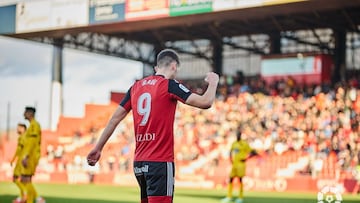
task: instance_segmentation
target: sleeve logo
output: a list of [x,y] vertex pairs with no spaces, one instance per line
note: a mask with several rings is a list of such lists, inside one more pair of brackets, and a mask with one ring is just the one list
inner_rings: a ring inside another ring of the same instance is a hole
[[179,88],[183,90],[183,91],[187,93],[191,91],[188,89],[188,88],[181,84],[179,84]]

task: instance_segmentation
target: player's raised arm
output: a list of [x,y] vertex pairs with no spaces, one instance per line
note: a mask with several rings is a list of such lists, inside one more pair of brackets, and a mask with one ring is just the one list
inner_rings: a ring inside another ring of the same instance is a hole
[[112,116],[104,130],[98,141],[96,145],[90,152],[87,157],[87,160],[89,165],[94,166],[99,159],[100,159],[101,153],[102,150],[107,141],[110,137],[114,131],[116,127],[126,116],[128,112],[125,108],[120,105],[119,106]]
[[212,105],[215,99],[217,87],[218,86],[219,78],[218,74],[217,74],[213,72],[208,72],[205,81],[208,82],[208,86],[204,94],[203,95],[199,95],[195,93],[192,93],[188,98],[185,103],[192,106],[204,109],[210,108]]

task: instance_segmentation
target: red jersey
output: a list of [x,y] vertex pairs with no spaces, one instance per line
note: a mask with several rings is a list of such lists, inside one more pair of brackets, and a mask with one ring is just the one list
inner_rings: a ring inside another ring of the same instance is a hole
[[132,110],[133,116],[136,145],[134,161],[147,161],[170,162],[174,162],[174,140],[173,131],[175,112],[178,99],[183,104],[192,92],[183,85],[175,80],[167,79],[160,75],[155,75],[153,76],[149,76],[136,82],[128,91],[126,95],[120,104],[122,106],[128,111]]

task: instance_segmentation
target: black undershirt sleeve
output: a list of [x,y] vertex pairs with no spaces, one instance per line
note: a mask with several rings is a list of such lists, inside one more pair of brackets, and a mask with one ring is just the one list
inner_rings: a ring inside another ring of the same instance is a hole
[[130,102],[131,96],[130,97],[131,88],[132,87],[130,87],[125,96],[120,103],[121,106],[124,107],[125,107],[126,103]]
[[183,102],[185,102],[187,99],[192,93],[189,89],[182,84],[178,82],[175,80],[170,79],[169,81],[168,92],[179,98]]

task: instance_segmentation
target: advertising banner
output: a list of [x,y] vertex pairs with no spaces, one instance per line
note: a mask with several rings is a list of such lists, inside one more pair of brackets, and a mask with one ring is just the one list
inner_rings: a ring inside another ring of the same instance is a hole
[[265,0],[237,0],[236,3],[235,7],[238,8],[246,8],[253,7],[262,6]]
[[16,5],[10,5],[8,6],[4,6],[0,7],[0,34],[10,34],[15,33],[15,29],[16,11]]
[[239,0],[213,0],[212,7],[213,7],[213,11],[228,10],[232,9],[236,9],[236,2]]
[[125,19],[128,20],[139,20],[156,18],[169,16],[169,1],[167,0],[126,0],[125,9]]
[[70,27],[83,26],[88,24],[89,15],[88,14],[89,10],[88,9],[88,1],[86,0],[52,0],[51,3],[51,28],[66,28]]
[[79,26],[83,26],[88,24],[88,0],[54,0],[50,1],[46,0],[40,0],[36,1],[21,2],[16,5],[16,33],[36,31],[46,30]]
[[227,10],[233,9],[246,8],[253,7],[262,6],[265,0],[213,0],[213,9],[214,11]]
[[282,4],[293,3],[298,2],[307,1],[309,0],[263,0],[263,5],[271,5]]
[[322,54],[318,55],[313,55],[305,56],[301,54],[297,54],[297,56],[289,57],[280,57],[280,58],[268,56],[268,58],[263,58],[261,65],[261,75],[263,79],[270,83],[276,80],[283,79],[288,77],[292,78],[300,84],[317,84],[322,82],[326,82],[330,81],[333,64],[331,56]]
[[304,1],[308,1],[306,0],[213,0],[213,11],[229,10],[231,9],[248,8],[253,7],[266,6],[280,4],[292,3],[297,2]]
[[40,1],[35,1],[21,2],[17,4],[16,9],[16,33],[35,31],[45,30],[51,28],[51,19],[50,21],[51,14],[51,1],[43,0],[38,0]]
[[177,16],[193,14],[211,12],[212,10],[212,0],[170,0],[170,16]]
[[104,23],[122,21],[126,20],[125,19],[125,0],[90,0],[89,11],[89,24]]
[[279,76],[287,75],[302,74],[317,73],[321,72],[321,67],[314,68],[315,61],[315,57],[306,57],[300,58],[293,57],[295,58],[288,58],[270,59],[266,59],[262,60],[261,70],[261,74],[264,76],[272,76],[281,75]]

